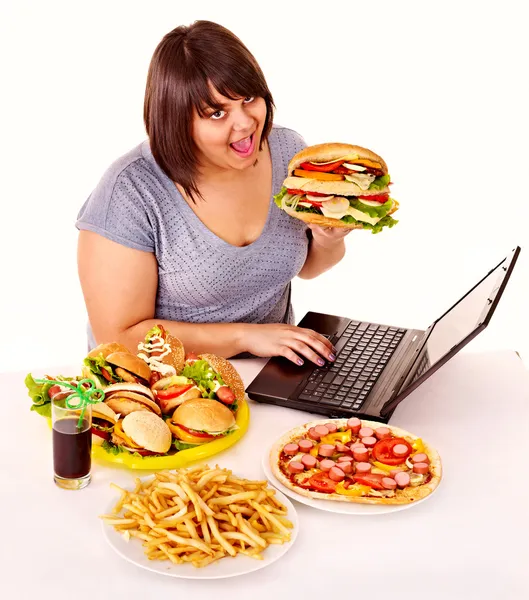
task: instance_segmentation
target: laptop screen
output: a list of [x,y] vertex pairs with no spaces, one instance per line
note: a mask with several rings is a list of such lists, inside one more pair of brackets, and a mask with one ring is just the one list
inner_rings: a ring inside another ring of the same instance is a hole
[[433,323],[425,333],[425,342],[418,350],[418,356],[400,390],[399,394],[438,363],[455,347],[471,336],[480,326],[487,325],[498,301],[504,288],[503,284],[511,270],[509,267],[519,252],[516,251],[498,264],[493,270],[442,316]]

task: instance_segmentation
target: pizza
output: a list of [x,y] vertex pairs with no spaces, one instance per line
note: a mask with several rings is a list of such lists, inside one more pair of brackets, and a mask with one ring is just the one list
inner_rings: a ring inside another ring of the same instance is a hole
[[296,493],[310,498],[370,504],[408,504],[424,498],[433,492],[440,482],[442,471],[440,456],[435,450],[420,438],[400,428],[354,417],[349,419],[334,419],[314,421],[291,430],[281,437],[274,445],[270,454],[270,464],[275,477],[285,486]]

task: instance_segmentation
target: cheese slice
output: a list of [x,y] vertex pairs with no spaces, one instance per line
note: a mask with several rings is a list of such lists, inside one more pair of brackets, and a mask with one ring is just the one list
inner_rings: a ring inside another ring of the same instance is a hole
[[352,207],[350,207],[345,213],[355,218],[356,220],[368,223],[374,225],[379,221],[380,221],[382,217],[371,217],[363,212]]

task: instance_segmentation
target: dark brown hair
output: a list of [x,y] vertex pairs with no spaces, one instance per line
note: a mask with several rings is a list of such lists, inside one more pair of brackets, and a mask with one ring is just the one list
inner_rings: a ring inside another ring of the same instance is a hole
[[256,60],[238,37],[222,26],[212,22],[200,20],[189,26],[179,26],[164,36],[153,54],[148,73],[144,105],[144,121],[152,153],[156,161],[170,179],[182,186],[188,196],[195,202],[195,196],[201,196],[196,184],[197,168],[197,148],[192,136],[192,121],[195,109],[201,117],[207,109],[221,110],[211,95],[210,84],[222,95],[233,100],[251,96],[264,98],[268,110],[261,139],[260,150],[272,127],[274,103],[263,74]]

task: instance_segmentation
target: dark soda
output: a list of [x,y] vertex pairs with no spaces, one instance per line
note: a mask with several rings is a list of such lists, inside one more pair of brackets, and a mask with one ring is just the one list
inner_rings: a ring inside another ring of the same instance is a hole
[[53,448],[54,470],[56,475],[62,478],[69,479],[75,479],[84,477],[90,473],[91,465],[91,450],[92,440],[91,429],[87,420],[84,419],[79,429],[77,426],[79,418],[65,418],[57,420],[53,425]]

